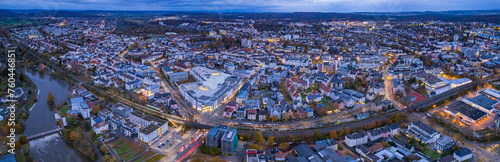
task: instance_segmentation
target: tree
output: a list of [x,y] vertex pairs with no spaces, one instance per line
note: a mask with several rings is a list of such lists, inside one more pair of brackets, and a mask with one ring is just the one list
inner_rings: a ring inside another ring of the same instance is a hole
[[272,122],[274,122],[278,121],[278,117],[277,116],[273,116],[272,118]]
[[69,140],[72,141],[76,141],[78,138],[78,134],[76,132],[72,131],[70,132],[70,136]]
[[250,144],[249,147],[249,149],[255,149],[260,150],[260,146],[257,144]]
[[105,145],[102,145],[100,148],[100,149],[102,153],[106,153],[109,152],[109,148]]
[[106,155],[102,158],[103,162],[118,162],[117,158],[116,160],[112,155]]
[[376,123],[375,122],[371,122],[369,126],[371,130],[372,129],[376,127]]
[[336,139],[337,137],[338,139],[338,135],[336,130],[334,130],[330,132],[330,138]]
[[314,133],[313,138],[314,136],[314,140],[320,140],[324,137],[323,136],[319,130],[316,130]]
[[287,150],[290,146],[291,145],[287,142],[284,142],[278,145],[279,150],[280,149],[283,150]]
[[343,145],[338,145],[338,148],[341,152],[343,149]]
[[96,105],[92,107],[92,112],[93,114],[97,114],[100,110],[100,106],[98,105]]
[[397,123],[401,121],[401,117],[399,113],[394,113],[396,114],[393,114],[388,118],[391,119],[393,123]]
[[71,126],[75,126],[77,123],[76,118],[71,116],[70,116],[66,118],[67,120],[67,124]]
[[50,92],[48,92],[47,99],[47,103],[50,105],[54,105],[55,100],[55,96]]
[[257,143],[261,143],[265,141],[263,136],[262,135],[261,131],[257,131],[254,135],[254,142]]
[[267,138],[267,144],[271,146],[273,146],[275,142],[275,140],[273,136],[271,136]]
[[19,139],[20,144],[26,144],[28,141],[26,136],[22,135],[21,136],[20,134]]
[[344,153],[347,155],[351,155],[350,151],[348,150],[347,149]]
[[384,148],[388,148],[390,145],[386,142],[381,142],[381,143]]
[[345,129],[345,134],[349,134],[350,133],[350,129],[351,128],[347,127]]

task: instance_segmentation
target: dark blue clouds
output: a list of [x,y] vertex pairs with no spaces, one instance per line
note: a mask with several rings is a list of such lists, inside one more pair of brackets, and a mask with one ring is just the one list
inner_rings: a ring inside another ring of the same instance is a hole
[[23,0],[19,1],[11,0],[0,0],[0,8],[9,9],[34,9],[57,10],[147,10],[170,11],[202,11],[225,12],[327,12],[388,12],[411,11],[432,11],[455,10],[475,10],[500,9],[500,0]]

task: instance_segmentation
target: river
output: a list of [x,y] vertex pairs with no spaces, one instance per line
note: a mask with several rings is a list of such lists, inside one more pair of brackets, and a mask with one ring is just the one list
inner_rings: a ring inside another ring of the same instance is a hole
[[[24,135],[28,136],[51,130],[57,128],[54,113],[49,108],[46,99],[49,91],[55,96],[55,101],[56,105],[68,101],[69,88],[68,84],[58,79],[53,78],[49,75],[45,75],[37,72],[29,71],[25,71],[25,73],[37,86],[39,92],[32,93],[34,94],[38,93],[38,100],[35,105],[31,108],[29,117],[24,123],[25,126]],[[64,142],[59,134],[53,134],[48,136],[30,141],[29,140],[30,148],[29,154],[35,159],[44,162],[54,162],[58,161],[65,162],[69,161],[78,162],[87,161],[85,157]]]

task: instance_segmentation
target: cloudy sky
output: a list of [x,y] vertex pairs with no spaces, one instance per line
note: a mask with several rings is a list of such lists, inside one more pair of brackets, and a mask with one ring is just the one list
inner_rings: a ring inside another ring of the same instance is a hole
[[458,10],[477,10],[500,9],[500,0],[19,0],[0,0],[0,8],[5,9],[34,9],[57,10],[136,10],[175,11],[199,11],[222,12],[388,12],[411,11],[435,11]]

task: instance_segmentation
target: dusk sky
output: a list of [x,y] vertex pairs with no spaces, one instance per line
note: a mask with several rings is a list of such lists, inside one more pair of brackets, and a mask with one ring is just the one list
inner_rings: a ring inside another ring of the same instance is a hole
[[389,12],[412,11],[436,11],[459,10],[477,10],[500,9],[500,0],[23,0],[19,1],[13,0],[1,0],[0,5],[2,9],[33,9],[56,10],[133,10],[178,11],[199,11],[222,12]]

